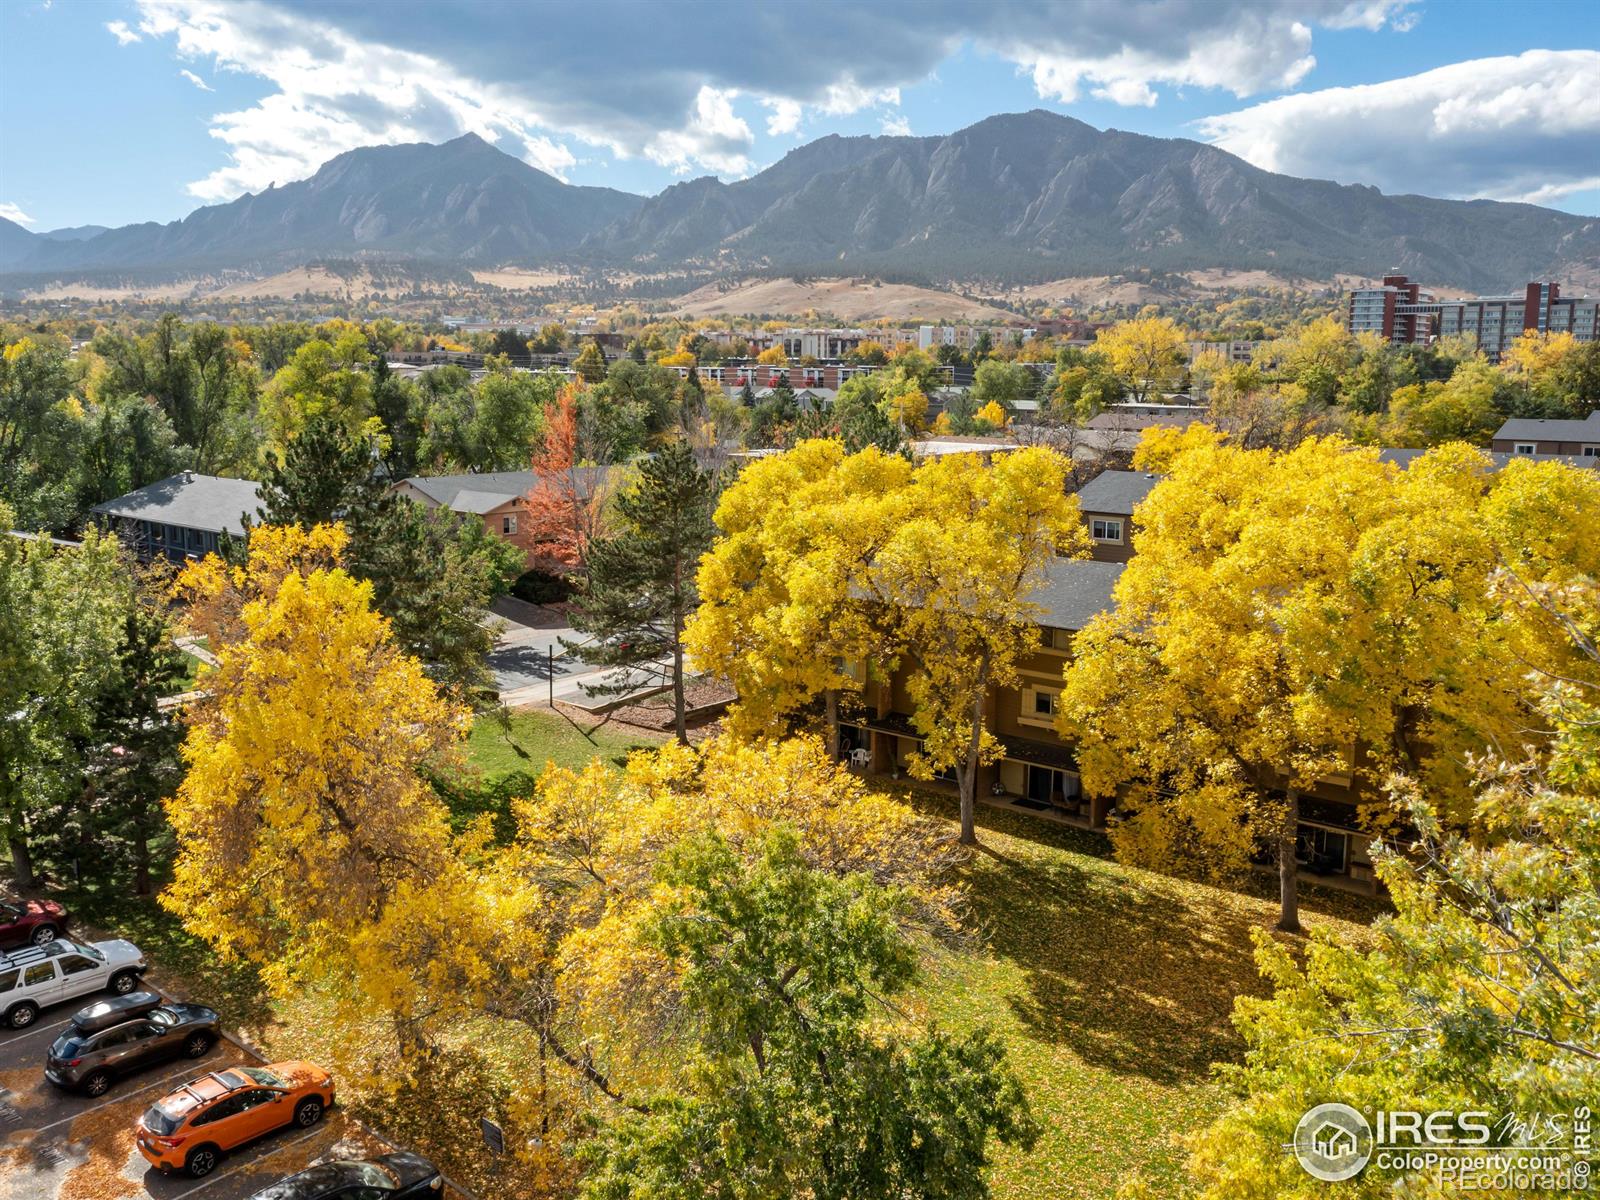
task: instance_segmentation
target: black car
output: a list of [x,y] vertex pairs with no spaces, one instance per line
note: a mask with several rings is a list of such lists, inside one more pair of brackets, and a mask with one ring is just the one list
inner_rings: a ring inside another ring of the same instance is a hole
[[442,1176],[429,1160],[408,1152],[396,1152],[365,1161],[338,1160],[322,1163],[280,1181],[254,1194],[249,1200],[393,1200],[438,1196],[443,1190]]
[[94,1004],[75,1013],[69,1026],[49,1048],[45,1075],[51,1082],[96,1096],[106,1092],[115,1077],[152,1066],[180,1056],[202,1058],[221,1036],[220,1017],[214,1010],[196,1005],[166,1001],[154,993],[140,991]]

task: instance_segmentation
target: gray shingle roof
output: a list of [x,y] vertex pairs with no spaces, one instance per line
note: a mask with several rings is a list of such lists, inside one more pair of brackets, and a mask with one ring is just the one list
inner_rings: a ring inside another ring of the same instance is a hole
[[260,484],[255,481],[216,477],[183,472],[95,506],[92,511],[121,519],[152,521],[193,529],[241,536],[245,532],[241,518],[246,515],[255,520],[260,502]]
[[1509,418],[1494,435],[1495,439],[1535,441],[1539,440],[1580,441],[1600,438],[1600,410],[1595,410],[1584,420]]
[[[455,509],[458,496],[465,491],[482,495],[515,496],[525,494],[533,487],[537,477],[532,470],[491,472],[430,476],[413,476],[404,481],[438,504]],[[484,509],[464,511],[488,511]]]
[[1157,476],[1141,472],[1108,470],[1095,477],[1078,492],[1080,509],[1085,512],[1131,515],[1135,506],[1143,501],[1159,480]]
[[[529,493],[539,479],[532,470],[488,472],[433,476],[413,476],[404,481],[438,504],[457,512],[482,514]],[[602,484],[612,469],[607,466],[577,467],[579,488],[587,495]]]
[[[1537,453],[1533,454],[1516,454],[1509,452],[1485,451],[1492,464],[1492,468],[1497,471],[1503,468],[1514,459],[1542,462],[1555,461],[1582,468],[1593,468],[1600,465],[1600,458],[1568,454]],[[1386,448],[1379,451],[1379,460],[1406,468],[1427,451],[1422,449],[1402,448]]]
[[1093,616],[1113,608],[1112,591],[1126,564],[1088,560],[1056,560],[1052,561],[1040,586],[1029,598],[1042,609],[1039,619],[1041,625],[1075,631],[1083,628]]

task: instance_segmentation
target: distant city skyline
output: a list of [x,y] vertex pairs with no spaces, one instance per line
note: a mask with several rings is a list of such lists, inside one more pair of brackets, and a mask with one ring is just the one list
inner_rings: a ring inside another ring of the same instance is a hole
[[0,43],[0,214],[38,232],[75,225],[175,220],[197,207],[307,176],[330,157],[359,145],[448,139],[470,131],[564,180],[650,194],[698,174],[739,179],[772,164],[796,145],[829,134],[946,134],[995,113],[1043,107],[1104,127],[1213,142],[1271,171],[1447,197],[1522,200],[1600,216],[1599,9],[1543,0],[1515,5],[1407,0],[1160,0],[1090,0],[1075,4],[914,2],[762,5],[597,2],[578,7],[261,0],[105,0],[89,4],[22,0],[7,6],[7,35]]

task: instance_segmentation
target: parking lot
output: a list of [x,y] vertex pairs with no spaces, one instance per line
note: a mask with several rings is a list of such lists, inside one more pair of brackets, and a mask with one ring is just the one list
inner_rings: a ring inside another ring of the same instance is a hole
[[234,1065],[263,1061],[232,1039],[221,1040],[203,1060],[185,1060],[118,1080],[105,1095],[93,1099],[57,1088],[42,1077],[45,1052],[76,1010],[95,998],[85,997],[47,1009],[32,1028],[20,1031],[0,1029],[0,1200],[117,1200],[146,1197],[163,1200],[194,1196],[201,1200],[243,1200],[268,1184],[326,1158],[364,1158],[394,1149],[349,1118],[337,1104],[318,1125],[308,1130],[288,1128],[228,1155],[210,1176],[197,1180],[180,1175],[166,1176],[149,1166],[134,1145],[134,1127],[140,1115],[156,1100],[192,1077]]

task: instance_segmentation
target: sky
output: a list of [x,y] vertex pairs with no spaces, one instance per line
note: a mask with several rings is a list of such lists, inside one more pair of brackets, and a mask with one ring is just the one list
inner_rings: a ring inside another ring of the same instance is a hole
[[589,0],[582,4],[497,0],[7,0],[0,44],[0,214],[34,230],[178,219],[197,207],[309,176],[328,158],[362,145],[445,140],[470,131],[563,180],[649,194],[696,175],[744,178],[824,134],[947,134],[996,113],[1043,107],[1103,127],[1214,143],[1272,171],[1437,196],[1525,201],[1600,216],[1600,5],[1590,0],[977,0],[793,0],[789,3]]

